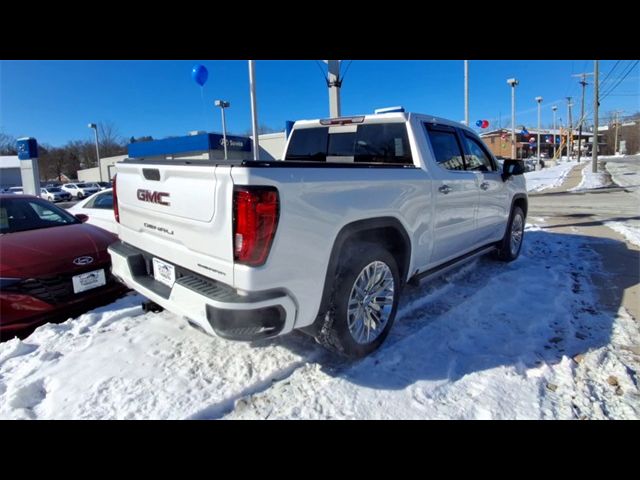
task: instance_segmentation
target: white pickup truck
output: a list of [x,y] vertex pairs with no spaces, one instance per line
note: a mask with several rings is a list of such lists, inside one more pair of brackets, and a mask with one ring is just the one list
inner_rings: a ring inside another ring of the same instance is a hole
[[114,276],[163,308],[185,317],[204,330],[228,339],[249,340],[278,336],[297,328],[314,336],[323,345],[349,357],[361,357],[373,351],[383,342],[393,323],[403,286],[434,276],[476,256],[493,251],[503,262],[517,259],[522,245],[528,203],[522,161],[506,160],[501,172],[494,157],[472,129],[446,119],[401,111],[389,113],[296,122],[288,140],[282,161],[217,161],[155,158],[129,159],[117,164],[114,199],[120,241],[109,248]]

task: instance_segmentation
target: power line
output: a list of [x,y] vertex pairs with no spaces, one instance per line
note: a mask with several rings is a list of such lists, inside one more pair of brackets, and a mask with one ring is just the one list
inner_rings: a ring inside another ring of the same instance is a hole
[[600,85],[604,85],[608,78],[618,65],[620,64],[621,60],[618,60],[606,75],[602,81],[601,80]]
[[342,74],[341,81],[345,81],[344,80],[346,77],[346,75],[353,61],[354,60],[350,60],[349,63],[345,69],[344,73]]
[[627,70],[625,74],[621,77],[615,85],[607,90],[600,98],[600,100],[602,100],[612,93],[611,92],[615,90],[633,70],[640,62],[640,60],[638,60],[629,66],[631,67],[627,69]]
[[320,70],[323,78],[328,86],[329,84],[329,82],[327,74],[325,74],[324,70],[317,59],[315,62]]

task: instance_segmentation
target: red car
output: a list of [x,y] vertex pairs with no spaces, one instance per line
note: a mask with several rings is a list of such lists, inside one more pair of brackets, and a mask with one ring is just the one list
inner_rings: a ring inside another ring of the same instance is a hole
[[0,339],[10,338],[16,335],[22,336],[47,321],[63,320],[110,302],[128,290],[110,274],[111,261],[106,247],[118,239],[115,235],[92,225],[83,223],[89,218],[83,215],[74,216],[49,202],[33,196],[0,194]]

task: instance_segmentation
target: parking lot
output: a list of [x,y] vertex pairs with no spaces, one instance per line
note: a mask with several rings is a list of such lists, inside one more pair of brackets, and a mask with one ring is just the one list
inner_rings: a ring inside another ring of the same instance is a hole
[[238,344],[204,334],[171,312],[143,313],[140,296],[133,294],[62,323],[43,326],[24,341],[12,340],[0,345],[0,418],[15,418],[437,418],[620,419],[640,416],[638,298],[640,253],[631,233],[622,234],[608,225],[629,225],[640,216],[633,196],[637,194],[638,162],[632,157],[612,178],[629,180],[627,185],[580,192],[573,191],[583,180],[582,165],[569,165],[560,183],[544,180],[548,172],[537,172],[530,178],[539,190],[530,196],[531,207],[521,259],[505,266],[483,257],[434,281],[408,289],[400,307],[398,319],[386,344],[373,355],[355,363],[336,358],[303,334],[296,333],[272,340]]

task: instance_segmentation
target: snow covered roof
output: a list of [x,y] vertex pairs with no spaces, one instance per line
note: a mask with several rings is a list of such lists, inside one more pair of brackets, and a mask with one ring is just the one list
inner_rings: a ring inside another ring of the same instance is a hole
[[0,156],[0,168],[19,168],[20,166],[20,162],[18,156]]

